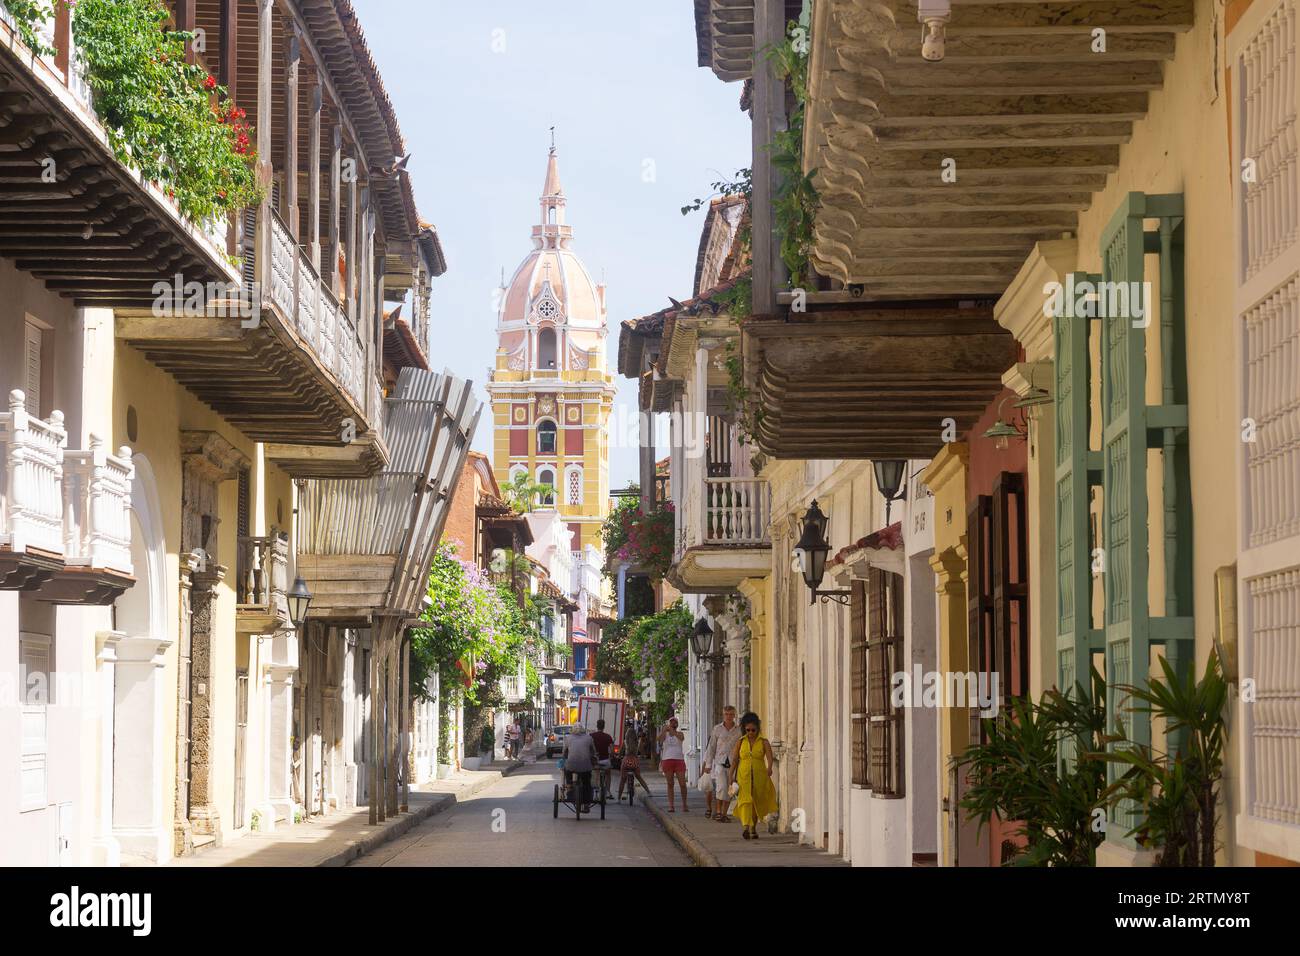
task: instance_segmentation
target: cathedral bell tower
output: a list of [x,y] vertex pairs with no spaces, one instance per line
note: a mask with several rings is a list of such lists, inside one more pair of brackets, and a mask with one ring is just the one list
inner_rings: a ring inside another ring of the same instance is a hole
[[532,249],[499,292],[496,362],[488,388],[494,411],[493,467],[498,482],[506,486],[520,473],[554,489],[544,508],[554,508],[574,533],[571,549],[578,551],[589,545],[601,547],[600,526],[608,512],[608,423],[616,390],[606,360],[607,315],[604,285],[595,282],[572,248],[572,227],[566,223],[566,202],[559,175],[555,146],[551,146],[540,203],[540,222],[532,227]]

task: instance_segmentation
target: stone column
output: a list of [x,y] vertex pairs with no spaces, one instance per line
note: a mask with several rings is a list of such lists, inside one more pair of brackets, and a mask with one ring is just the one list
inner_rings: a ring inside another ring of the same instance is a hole
[[194,835],[212,836],[219,847],[224,842],[219,811],[215,802],[214,769],[215,756],[212,752],[213,724],[212,696],[216,689],[218,679],[213,666],[214,613],[215,591],[224,579],[227,569],[223,566],[210,564],[203,570],[195,571],[191,577],[191,672],[190,811],[189,818]]
[[175,803],[173,814],[173,854],[179,857],[193,851],[193,837],[189,820],[189,747],[191,712],[189,702],[191,693],[189,685],[192,673],[191,648],[192,604],[192,575],[202,563],[201,555],[191,553],[181,556],[179,603],[180,607],[178,662]]
[[266,743],[269,759],[268,794],[274,817],[292,823],[295,815],[296,805],[292,795],[292,725],[293,689],[297,667],[276,663],[267,667],[266,674],[268,705],[268,738]]
[[[118,642],[114,699],[114,732],[118,746],[114,749],[112,822],[114,836],[123,853],[156,862],[166,861],[169,834],[164,819],[164,758],[168,745],[163,736],[163,722],[168,693],[163,677],[167,651],[174,642],[150,637],[124,637]],[[189,832],[187,827],[179,831],[188,838]]]
[[114,694],[117,654],[117,647],[124,636],[119,632],[110,631],[97,633],[98,691],[100,720],[98,805],[98,823],[95,836],[92,840],[92,861],[95,866],[120,866],[120,847],[112,832],[114,797],[113,789],[114,767]]

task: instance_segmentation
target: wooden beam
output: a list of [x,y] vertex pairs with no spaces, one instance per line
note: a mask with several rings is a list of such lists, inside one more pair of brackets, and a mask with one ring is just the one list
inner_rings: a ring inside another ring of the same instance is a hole
[[[196,28],[195,0],[174,0],[174,11],[176,30],[180,32],[193,33]],[[186,62],[192,64],[196,62],[196,55],[192,38],[185,45],[185,56]]]
[[320,184],[321,162],[321,122],[323,98],[318,73],[312,87],[310,100],[308,173],[309,209],[308,240],[311,262],[318,276],[321,276],[320,213],[321,195]]
[[777,184],[770,146],[777,132],[785,128],[784,91],[775,74],[774,67],[763,51],[780,45],[785,24],[783,0],[754,0],[753,64],[752,181],[751,225],[752,271],[752,310],[757,315],[774,315],[776,286],[783,283],[783,270],[772,212],[774,196]]
[[341,128],[337,123],[333,126],[331,151],[329,198],[330,206],[328,223],[331,258],[322,277],[328,275],[331,289],[337,288],[341,208],[341,163],[342,159]]
[[226,87],[232,101],[238,101],[238,40],[239,30],[238,26],[239,0],[221,0],[219,19],[219,39],[221,51],[221,59],[219,67],[219,82]]
[[295,243],[301,242],[300,223],[300,213],[298,201],[299,190],[298,137],[298,90],[301,61],[301,47],[298,35],[290,35],[286,65],[286,139],[285,202],[287,206],[286,222]]
[[272,160],[273,132],[273,47],[274,33],[273,0],[258,0],[258,60],[257,125],[258,179],[266,194],[258,212],[255,242],[256,277],[262,288],[269,291],[272,283],[272,245],[271,192],[274,175]]
[[345,274],[346,282],[342,303],[347,314],[355,325],[357,321],[357,297],[356,299],[358,258],[356,246],[359,228],[359,212],[358,208],[359,196],[358,174],[355,169],[348,183],[348,213]]

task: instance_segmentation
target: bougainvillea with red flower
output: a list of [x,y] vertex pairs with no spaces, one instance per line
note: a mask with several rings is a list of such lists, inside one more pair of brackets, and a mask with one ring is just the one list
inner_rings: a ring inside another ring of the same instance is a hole
[[614,508],[603,525],[602,534],[606,559],[606,572],[612,575],[618,563],[629,563],[656,579],[661,579],[673,562],[675,523],[675,514],[671,503],[666,503],[661,507],[647,513],[641,508],[638,498],[626,497]]
[[160,0],[78,0],[73,10],[72,28],[78,56],[93,94],[93,107],[105,126],[110,144],[119,159],[174,198],[181,212],[198,225],[260,202],[263,194],[257,182],[251,127],[244,113],[200,63],[187,61],[187,45],[193,42],[194,34],[169,29],[170,12]]

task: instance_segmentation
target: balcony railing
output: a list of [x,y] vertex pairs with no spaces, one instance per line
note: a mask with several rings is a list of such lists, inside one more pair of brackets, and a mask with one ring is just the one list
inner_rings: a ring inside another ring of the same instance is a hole
[[770,492],[766,478],[705,478],[703,544],[764,544],[769,542]]
[[287,619],[288,563],[289,548],[287,534],[278,533],[268,536],[239,538],[239,555],[236,580],[237,600],[241,610],[246,608],[260,610]]
[[500,685],[501,691],[507,702],[519,702],[526,699],[526,680],[518,675],[500,678]]
[[109,454],[100,438],[91,434],[89,450],[68,450],[62,412],[54,411],[47,423],[26,412],[24,392],[10,391],[8,411],[0,414],[0,546],[12,554],[39,552],[71,569],[106,571],[128,576],[133,573],[131,554],[131,490],[134,474],[130,450],[124,446],[117,455]]
[[58,411],[53,412],[49,422],[42,421],[25,411],[25,395],[20,389],[9,394],[9,411],[0,414],[0,451],[3,455],[4,466],[0,473],[0,545],[18,553],[34,549],[61,556],[64,551],[62,476],[67,434],[63,427],[63,414]]
[[63,474],[65,563],[69,566],[115,570],[132,574],[130,513],[131,489],[134,473],[130,449],[124,446],[116,456],[107,452],[101,439],[91,434],[89,450],[65,451]]
[[[367,399],[373,399],[363,385],[365,378],[362,366],[364,351],[358,338],[354,321],[339,304],[331,291],[323,282],[279,215],[271,211],[271,245],[272,259],[269,275],[271,301],[294,326],[303,342],[307,344],[322,364],[333,373],[339,385],[358,408],[367,409]],[[377,411],[370,416],[377,422],[380,417]]]

